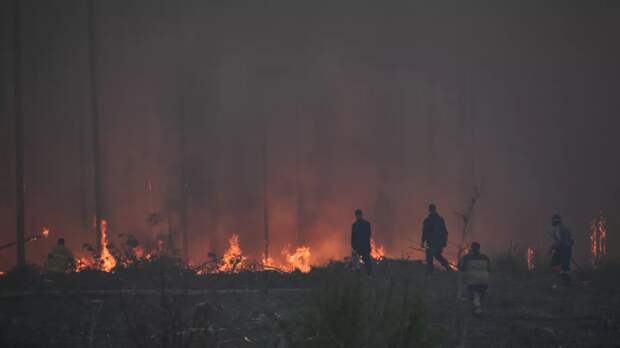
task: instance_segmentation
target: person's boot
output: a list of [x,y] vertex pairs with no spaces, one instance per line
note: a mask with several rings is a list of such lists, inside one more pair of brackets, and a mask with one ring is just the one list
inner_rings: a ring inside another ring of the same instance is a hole
[[571,285],[571,278],[569,272],[563,272],[562,271],[561,276],[563,282],[565,286]]
[[482,313],[481,304],[481,297],[479,292],[474,292],[473,295],[473,303],[474,309],[473,313],[476,314],[480,314]]

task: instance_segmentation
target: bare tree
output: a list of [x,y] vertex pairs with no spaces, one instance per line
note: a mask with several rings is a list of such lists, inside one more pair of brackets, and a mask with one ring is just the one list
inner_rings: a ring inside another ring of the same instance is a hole
[[475,185],[473,189],[473,192],[468,205],[466,208],[465,212],[461,212],[455,211],[454,214],[461,218],[463,223],[461,233],[461,241],[459,242],[458,259],[460,260],[462,256],[462,252],[464,251],[465,242],[468,238],[471,231],[471,228],[475,207],[480,197],[480,191],[479,186]]

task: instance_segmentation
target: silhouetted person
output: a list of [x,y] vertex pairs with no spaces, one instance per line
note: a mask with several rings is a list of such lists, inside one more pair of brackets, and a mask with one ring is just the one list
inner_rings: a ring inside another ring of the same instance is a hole
[[61,238],[57,240],[57,245],[53,247],[49,254],[45,264],[45,268],[47,273],[56,274],[60,274],[68,272],[74,270],[75,266],[75,259],[73,254],[65,245],[65,240]]
[[554,267],[560,266],[560,274],[562,278],[566,283],[570,283],[570,269],[572,257],[572,251],[574,240],[571,231],[562,222],[560,215],[556,214],[552,216],[552,227],[550,233],[552,240],[552,245],[551,249],[552,257],[551,266]]
[[452,271],[449,262],[443,257],[442,253],[447,244],[447,240],[448,232],[443,218],[437,213],[437,207],[433,204],[429,204],[429,216],[424,220],[423,227],[421,245],[423,249],[425,247],[427,264],[427,274],[432,274],[434,270],[433,261],[436,258],[447,271]]
[[459,270],[464,272],[465,276],[464,280],[474,307],[474,313],[478,314],[482,313],[481,302],[488,287],[490,272],[491,274],[491,266],[490,259],[485,255],[480,253],[480,244],[474,241],[471,245],[470,252],[461,259],[459,266]]
[[356,221],[352,224],[351,237],[352,257],[354,265],[358,265],[360,256],[364,263],[367,275],[370,275],[372,268],[372,259],[370,255],[371,251],[370,238],[371,240],[371,224],[367,221],[363,219],[363,214],[362,210],[358,209],[355,212]]

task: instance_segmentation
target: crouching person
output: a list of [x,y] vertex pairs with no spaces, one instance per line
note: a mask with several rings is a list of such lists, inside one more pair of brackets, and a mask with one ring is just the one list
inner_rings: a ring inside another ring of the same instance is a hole
[[473,305],[474,314],[478,314],[482,313],[482,308],[481,303],[488,286],[489,278],[491,270],[491,266],[490,259],[485,255],[480,253],[480,244],[476,242],[471,244],[470,252],[463,257],[459,265],[459,270],[464,272],[464,280],[470,295]]

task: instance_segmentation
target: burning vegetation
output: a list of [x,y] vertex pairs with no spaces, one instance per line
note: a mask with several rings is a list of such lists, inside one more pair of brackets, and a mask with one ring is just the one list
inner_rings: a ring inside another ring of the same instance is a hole
[[591,256],[591,260],[593,267],[597,268],[601,263],[602,259],[606,256],[607,250],[607,221],[602,211],[601,211],[597,217],[593,219],[590,225],[590,234]]
[[247,262],[247,258],[243,254],[241,249],[239,245],[239,235],[233,234],[228,241],[229,247],[225,252],[220,266],[218,267],[218,271],[223,272],[234,272],[242,269]]
[[529,271],[533,271],[535,268],[535,264],[534,260],[535,256],[535,252],[533,247],[529,246],[527,249],[527,255],[526,253],[527,261],[527,267]]
[[107,221],[102,219],[101,224],[101,252],[99,260],[101,269],[106,272],[113,270],[117,263],[116,258],[112,254],[108,246],[107,227]]
[[377,245],[374,239],[370,239],[371,247],[371,257],[375,260],[381,260],[385,259],[385,251],[383,246],[377,246]]

